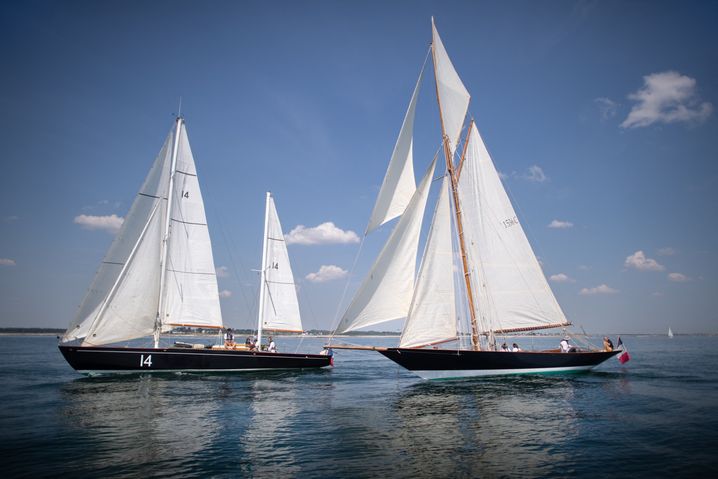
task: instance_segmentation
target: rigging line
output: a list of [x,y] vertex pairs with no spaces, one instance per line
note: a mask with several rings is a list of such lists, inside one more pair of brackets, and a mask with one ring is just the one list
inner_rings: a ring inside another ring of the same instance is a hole
[[339,315],[340,311],[345,299],[349,284],[351,280],[365,241],[367,235],[365,233],[361,240],[360,245],[354,259],[353,263],[346,280],[341,297],[337,305],[336,311],[331,326],[331,332],[329,342],[331,344],[335,334],[340,320]]

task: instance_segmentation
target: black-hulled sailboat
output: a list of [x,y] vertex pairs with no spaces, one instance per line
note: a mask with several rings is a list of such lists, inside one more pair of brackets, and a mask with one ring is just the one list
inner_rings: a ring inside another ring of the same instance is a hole
[[[248,349],[233,343],[213,345],[178,343],[164,347],[160,345],[161,335],[179,327],[223,329],[216,275],[209,232],[194,160],[183,119],[178,117],[163,146],[99,268],[74,320],[60,340],[59,349],[70,365],[81,373],[188,371],[240,371],[274,369],[318,368],[330,365],[331,357],[327,354],[275,353]],[[267,193],[258,342],[261,346],[261,328],[301,331],[301,323],[289,260],[272,198]],[[151,347],[132,347],[120,345],[142,337],[153,343]],[[272,303],[279,306],[268,313],[265,303],[273,299],[273,295],[280,298]],[[276,284],[275,277],[279,277],[281,284]]]
[[[383,248],[340,321],[335,333],[339,334],[406,317],[399,347],[367,347],[332,344],[335,349],[370,349],[375,350],[425,379],[442,379],[511,374],[581,371],[590,370],[618,352],[576,348],[574,353],[556,350],[506,352],[497,350],[497,335],[570,326],[549,286],[474,122],[470,121],[462,138],[470,96],[450,61],[432,19],[432,56],[442,136],[440,148],[444,153],[446,165],[418,276],[415,269],[422,220],[436,164],[436,156],[418,187],[414,184],[413,161],[413,128],[416,105],[424,70],[420,74],[367,229],[366,234],[392,219],[400,217]],[[462,335],[457,309],[467,309],[470,328]],[[448,348],[446,343],[461,341],[467,336],[471,339],[467,347]],[[455,278],[453,271],[461,271],[461,278]]]

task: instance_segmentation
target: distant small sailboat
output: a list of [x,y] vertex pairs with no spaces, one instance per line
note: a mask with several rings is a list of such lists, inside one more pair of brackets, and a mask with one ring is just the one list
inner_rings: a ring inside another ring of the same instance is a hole
[[[178,117],[96,274],[75,319],[61,338],[59,349],[72,368],[84,373],[181,371],[236,371],[274,369],[317,368],[331,365],[331,355],[324,351],[320,354],[274,353],[237,347],[232,343],[210,346],[179,343],[160,348],[160,335],[179,327],[224,329],[209,231],[195,165],[183,119]],[[302,331],[292,275],[278,217],[271,196],[267,194],[263,248],[261,298],[258,330],[260,346],[262,329]],[[154,347],[123,347],[115,344],[144,337],[153,337]],[[265,307],[269,298],[272,308]]]
[[[572,348],[565,342],[566,353],[558,349],[537,351],[498,351],[496,335],[566,327],[570,325],[552,292],[515,212],[492,160],[473,120],[465,126],[470,96],[454,68],[432,19],[432,55],[446,169],[441,171],[443,178],[418,275],[415,270],[422,220],[437,161],[431,163],[419,185],[415,186],[413,167],[413,129],[417,98],[422,80],[423,68],[417,82],[368,226],[366,234],[394,218],[400,217],[384,246],[342,317],[336,330],[339,334],[390,321],[406,318],[398,347],[369,347],[331,344],[332,349],[373,349],[426,380],[514,374],[578,371],[588,370],[620,352]],[[458,324],[457,305],[465,306],[470,316],[470,346],[454,350],[435,346],[462,338]],[[463,272],[455,287],[454,270]],[[459,147],[464,129],[463,152]]]
[[668,337],[673,339],[674,335],[670,327],[668,329]]

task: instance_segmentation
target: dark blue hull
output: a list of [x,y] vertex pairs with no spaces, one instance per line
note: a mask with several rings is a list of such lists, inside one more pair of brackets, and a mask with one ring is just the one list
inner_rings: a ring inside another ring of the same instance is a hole
[[59,349],[67,361],[75,370],[85,373],[185,371],[250,371],[257,370],[319,368],[331,365],[331,356],[316,354],[272,353],[264,352],[215,349],[156,348],[90,347],[60,345]]

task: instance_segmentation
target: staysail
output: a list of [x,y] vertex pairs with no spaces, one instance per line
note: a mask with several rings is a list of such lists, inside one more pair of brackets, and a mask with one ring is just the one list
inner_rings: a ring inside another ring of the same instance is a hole
[[400,347],[407,348],[423,346],[457,338],[457,326],[453,271],[453,258],[451,218],[448,189],[449,189],[448,176],[445,176],[442,182],[440,194],[436,207],[416,285],[410,309],[400,340]]
[[416,104],[423,76],[423,68],[418,79],[398,137],[380,190],[366,230],[366,235],[388,221],[400,215],[404,212],[416,189],[414,176],[413,159],[413,132]]
[[443,132],[448,138],[452,156],[456,148],[467,111],[470,99],[470,95],[463,84],[452,63],[444,47],[432,17],[432,23],[434,62],[437,92],[441,113]]
[[266,253],[264,283],[261,287],[265,289],[263,297],[264,304],[262,310],[262,329],[282,331],[303,332],[295,284],[286,244],[273,197],[269,195],[267,201]]
[[484,331],[507,332],[567,326],[568,322],[549,286],[537,259],[530,245],[477,128],[472,121],[470,129],[466,154],[458,185],[459,200],[464,219],[463,223],[467,250],[471,266],[472,284],[479,285],[476,292],[477,316]]
[[[211,249],[202,200],[196,178],[196,172],[183,123],[180,128],[173,128],[163,146],[108,251],[79,309],[78,314],[62,338],[62,342],[83,339],[83,345],[99,345],[149,336],[155,331],[160,299],[160,263],[163,227],[166,222],[167,200],[175,202],[172,216],[173,236],[169,241],[166,322],[167,330],[176,317],[184,322],[184,318],[197,318],[201,326],[222,325]],[[177,171],[174,192],[168,196],[169,180],[175,136],[179,132]],[[186,223],[187,228],[174,226],[179,220]],[[179,197],[181,192],[187,192],[183,204]],[[198,274],[211,271],[212,275]]]
[[342,333],[368,326],[406,317],[408,313],[413,293],[416,261],[420,231],[429,188],[437,159],[434,159],[407,207],[371,268],[337,327],[337,333]]

